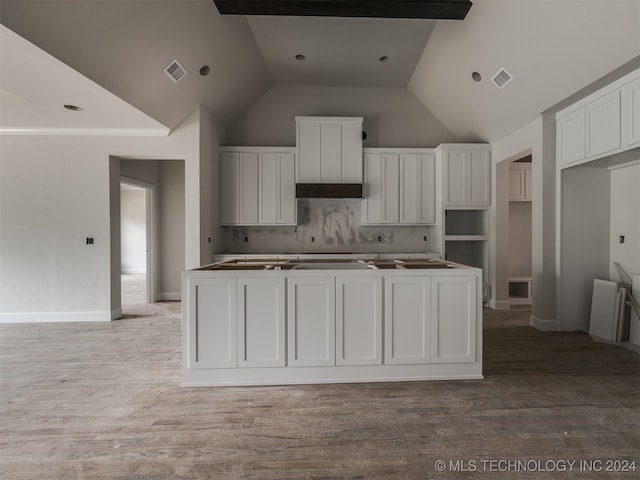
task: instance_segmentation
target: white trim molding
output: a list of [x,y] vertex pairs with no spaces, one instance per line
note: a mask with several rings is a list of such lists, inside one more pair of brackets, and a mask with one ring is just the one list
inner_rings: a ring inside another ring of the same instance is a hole
[[510,310],[511,304],[510,300],[500,300],[490,299],[488,303],[488,307],[495,310]]
[[182,293],[180,292],[161,292],[156,295],[156,297],[155,301],[181,301],[182,299]]
[[561,331],[560,326],[558,320],[554,319],[541,319],[531,315],[530,318],[530,326],[538,330],[543,331],[550,331],[557,332]]
[[57,312],[16,312],[0,313],[0,323],[44,323],[67,322],[97,322],[101,321],[108,322],[122,316],[122,309],[111,311]]

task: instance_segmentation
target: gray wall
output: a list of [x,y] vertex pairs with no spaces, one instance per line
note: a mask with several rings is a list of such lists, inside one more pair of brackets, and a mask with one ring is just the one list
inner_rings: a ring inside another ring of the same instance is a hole
[[441,143],[455,142],[456,138],[414,95],[404,88],[382,87],[351,87],[295,86],[279,85],[273,87],[248,110],[245,114],[228,129],[228,145],[249,146],[296,146],[295,116],[364,116],[364,129],[368,134],[368,139],[362,143],[364,147],[435,147]]

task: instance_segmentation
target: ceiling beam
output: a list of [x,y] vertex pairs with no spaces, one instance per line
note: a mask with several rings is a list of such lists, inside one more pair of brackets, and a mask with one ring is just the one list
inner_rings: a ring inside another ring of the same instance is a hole
[[267,15],[290,16],[356,17],[380,18],[445,19],[463,20],[473,4],[470,0],[213,0],[221,15],[251,15],[262,16]]

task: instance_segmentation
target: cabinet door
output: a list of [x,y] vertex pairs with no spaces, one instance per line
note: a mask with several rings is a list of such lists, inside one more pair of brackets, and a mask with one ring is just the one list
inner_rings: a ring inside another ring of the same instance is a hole
[[240,223],[240,192],[239,153],[223,152],[221,158],[221,176],[220,180],[221,194],[220,203],[221,201],[221,223],[225,225],[231,225]]
[[236,291],[236,279],[190,279],[188,288],[189,302],[188,318],[190,335],[189,356],[190,368],[232,368],[237,367]]
[[288,278],[287,302],[288,336],[288,365],[293,366],[320,366],[335,365],[335,277],[303,277],[303,278]]
[[237,307],[238,321],[238,367],[285,367],[285,283],[284,278],[262,278],[244,278],[238,279],[238,303]]
[[456,276],[448,277],[434,276],[432,280],[431,289],[431,363],[458,363],[475,362],[476,358],[477,289],[477,277]]
[[297,216],[295,192],[295,155],[292,153],[278,153],[278,169],[279,174],[278,181],[278,208],[276,222],[280,224],[296,225],[297,221]]
[[362,124],[343,124],[341,130],[341,181],[344,183],[361,183],[363,179],[363,167],[362,160],[363,156],[362,147]]
[[240,153],[240,223],[245,225],[258,224],[258,153]]
[[382,363],[382,278],[346,277],[336,277],[336,365],[374,365]]
[[557,120],[557,162],[561,165],[584,159],[586,155],[585,118],[584,109],[580,109]]
[[435,224],[435,156],[431,154],[409,154],[400,156],[400,188],[399,192],[400,204],[399,209],[400,215],[399,219],[401,224]]
[[638,79],[623,87],[622,92],[622,118],[623,140],[623,147],[637,146],[640,142],[640,79]]
[[491,169],[490,160],[490,155],[488,151],[468,151],[467,189],[468,189],[467,205],[472,206],[489,206],[490,202],[490,173]]
[[384,277],[384,309],[385,341],[384,364],[421,364],[430,362],[430,343],[429,339],[430,331],[429,322],[430,286],[430,278],[422,276],[413,276],[409,277]]
[[320,148],[321,142],[320,127],[320,123],[305,123],[297,123],[297,128],[298,136],[297,140],[298,150],[298,163],[299,167],[296,173],[299,182],[304,183],[316,183],[321,177],[321,167]]
[[259,193],[259,223],[268,224],[276,224],[278,216],[278,204],[280,195],[278,189],[279,184],[278,157],[276,153],[261,153],[259,157],[259,183],[258,187]]
[[587,130],[587,157],[599,155],[614,150],[619,149],[621,145],[621,125],[620,102],[620,91],[615,91],[591,103],[585,107],[586,122]]
[[398,155],[390,154],[366,154],[364,162],[366,196],[363,200],[362,224],[385,224],[398,223],[399,159]]
[[525,196],[524,170],[520,169],[509,169],[509,200],[523,200]]
[[444,156],[444,206],[462,206],[466,205],[467,199],[467,177],[468,173],[466,152],[462,151],[445,151]]

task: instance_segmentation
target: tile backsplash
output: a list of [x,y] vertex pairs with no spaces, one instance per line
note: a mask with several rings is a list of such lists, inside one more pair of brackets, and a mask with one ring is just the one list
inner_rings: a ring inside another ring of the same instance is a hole
[[307,200],[298,200],[298,223],[296,227],[279,226],[251,227],[225,227],[227,253],[279,253],[354,252],[360,253],[375,252],[422,252],[434,250],[434,245],[430,245],[429,239],[431,227],[419,226],[360,226],[360,214],[361,202],[357,200]]

